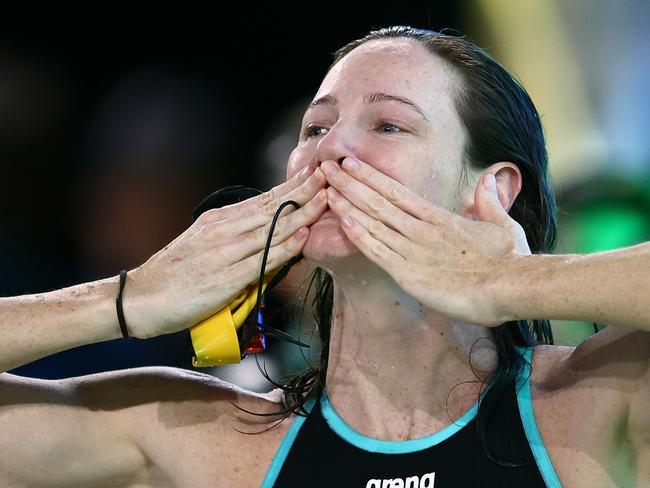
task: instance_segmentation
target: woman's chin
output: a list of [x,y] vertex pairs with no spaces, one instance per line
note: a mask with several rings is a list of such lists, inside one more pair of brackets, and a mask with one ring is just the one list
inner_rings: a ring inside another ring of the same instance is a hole
[[334,261],[357,254],[359,251],[353,243],[349,240],[344,232],[341,228],[340,220],[331,213],[329,216],[325,215],[310,227],[310,233],[302,251],[303,256],[308,260],[316,264]]

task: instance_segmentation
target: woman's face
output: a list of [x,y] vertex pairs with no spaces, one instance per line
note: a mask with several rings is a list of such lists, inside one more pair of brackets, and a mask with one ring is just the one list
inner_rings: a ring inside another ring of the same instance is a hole
[[[453,104],[453,90],[458,81],[447,65],[416,41],[405,39],[369,41],[354,50],[333,67],[324,79],[313,101],[304,115],[299,143],[290,156],[287,169],[288,179],[308,164],[351,157],[364,161],[435,204],[459,213],[463,195],[459,194],[464,132]],[[319,262],[344,257],[359,252],[342,231],[338,217],[328,210],[311,226],[309,238],[303,249],[304,257]]]

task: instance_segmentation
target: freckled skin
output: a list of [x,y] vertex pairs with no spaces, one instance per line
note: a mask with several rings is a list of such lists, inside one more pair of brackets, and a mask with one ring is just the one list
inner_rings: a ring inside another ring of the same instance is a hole
[[[348,423],[362,433],[387,440],[421,437],[448,424],[449,415],[459,416],[474,403],[479,387],[469,382],[475,378],[467,360],[469,345],[488,334],[476,326],[469,328],[455,327],[451,334],[440,334],[439,329],[450,327],[449,319],[429,309],[405,292],[379,267],[369,261],[347,238],[336,215],[326,214],[310,227],[310,233],[302,252],[306,259],[326,270],[334,279],[334,298],[327,380],[327,387],[333,405]],[[436,205],[463,215],[473,204],[473,188],[459,188],[462,166],[464,132],[451,95],[458,80],[445,64],[415,41],[394,39],[389,41],[375,41],[362,45],[344,58],[326,75],[314,98],[331,97],[337,103],[320,104],[305,113],[301,138],[289,159],[287,173],[288,179],[307,165],[353,157],[363,161]],[[420,107],[425,116],[398,102],[367,103],[367,96],[375,93],[384,93],[409,99]],[[460,383],[470,386],[458,388],[450,395],[451,388]],[[480,366],[490,369],[491,359]],[[472,184],[474,176],[470,173],[467,177]]]
[[[334,300],[327,382],[331,403],[344,420],[359,432],[379,439],[397,440],[424,436],[449,425],[449,416],[457,417],[473,404],[481,388],[475,377],[489,378],[494,361],[492,335],[477,325],[456,323],[431,310],[399,288],[386,273],[366,259],[347,238],[336,215],[314,223],[302,254],[310,261],[326,270],[334,279]],[[315,138],[302,138],[290,157],[286,175],[290,177],[309,164],[352,157],[363,161],[434,204],[469,218],[479,219],[469,212],[478,175],[470,170],[467,175],[468,189],[457,186],[461,175],[464,132],[453,105],[452,92],[458,81],[443,62],[412,40],[371,41],[352,51],[327,74],[314,99],[327,95],[337,98],[337,105],[323,105],[305,113],[303,128],[314,126],[324,128]],[[576,380],[569,374],[574,368],[570,348],[544,347],[535,348],[531,385],[536,421],[545,444],[564,486],[587,487],[616,486],[609,474],[636,470],[641,487],[650,463],[650,450],[642,443],[635,463],[611,429],[614,421],[633,412],[647,423],[643,401],[636,410],[629,410],[629,397],[620,393],[629,380],[629,359],[621,356],[622,347],[611,347],[619,356],[607,362],[598,346],[598,340],[604,348],[615,343],[606,332],[582,350],[590,353],[594,363],[608,365],[601,373],[591,366]],[[421,106],[429,119],[429,124],[403,107],[390,103],[369,107],[363,97],[377,91],[405,97]],[[539,293],[542,303],[572,302],[571,277],[566,276],[563,284],[553,281],[554,287],[562,286],[567,290],[558,297]],[[406,132],[388,134],[377,132],[377,124],[386,120],[405,123]],[[475,343],[484,350],[481,360],[468,364],[470,346]],[[618,430],[635,436],[636,443],[647,429]],[[513,302],[528,303],[538,297],[529,295]],[[591,308],[598,311],[602,305],[595,299]],[[470,250],[459,247],[455,252],[469,255]],[[632,341],[640,346],[647,343],[647,339]],[[534,313],[533,317],[547,317],[546,313]],[[610,445],[617,454],[606,453]]]
[[[292,420],[281,421],[270,414],[283,408],[280,390],[259,396],[211,377],[177,369],[156,367],[105,373],[51,382],[9,376],[0,386],[5,407],[0,416],[0,452],[11,454],[0,458],[20,466],[27,475],[39,476],[46,464],[55,468],[47,475],[47,483],[62,486],[86,486],[90,483],[65,483],[50,479],[63,471],[57,457],[75,452],[91,459],[71,457],[75,474],[82,465],[102,470],[98,479],[114,484],[103,476],[105,466],[139,476],[131,485],[164,487],[207,486],[259,486]],[[584,256],[535,256],[544,261],[519,273],[527,283],[505,291],[523,293],[509,300],[526,305],[526,317],[550,317],[595,310],[595,319],[609,324],[619,320],[629,331],[612,325],[576,348],[541,346],[535,348],[530,385],[536,423],[563,485],[578,488],[650,486],[649,401],[648,361],[650,350],[647,290],[648,248],[635,247],[637,254],[607,252],[594,259]],[[475,402],[482,386],[468,363],[469,345],[491,343],[480,326],[454,322],[427,308],[361,256],[342,233],[336,217],[314,224],[304,254],[334,277],[334,300],[327,384],[331,402],[341,417],[360,433],[384,440],[405,440],[428,435],[447,426]],[[355,155],[439,205],[464,215],[468,194],[457,194],[456,179],[460,162],[458,122],[448,100],[454,81],[441,62],[410,41],[394,40],[367,44],[348,57],[329,74],[319,92],[339,96],[338,107],[313,117],[330,132],[301,143],[291,156],[289,174],[308,163]],[[360,102],[365,90],[398,91],[428,109],[433,125],[425,127],[411,119],[411,130],[402,135],[379,133],[375,125],[378,119],[408,117],[394,106],[368,109]],[[46,306],[60,309],[55,315],[73,315],[79,305],[70,305],[67,295]],[[0,461],[0,486],[15,486],[14,478]],[[98,293],[114,297],[114,282],[97,284]],[[31,315],[11,321],[12,303],[7,324],[40,323]],[[551,265],[555,259],[577,260],[585,265]],[[489,373],[490,360],[480,357],[470,366],[483,366]],[[16,451],[22,448],[24,462],[16,463]],[[258,417],[245,414],[237,407],[262,414]],[[45,295],[33,295],[30,300],[50,300]],[[473,254],[465,244],[454,247],[450,256],[464,247]],[[45,477],[29,486],[44,486]],[[85,298],[74,289],[70,296]]]
[[[464,132],[453,105],[451,90],[456,82],[441,61],[433,57],[419,44],[408,41],[387,42],[369,42],[355,50],[338,63],[326,76],[314,99],[327,95],[337,97],[337,106],[323,106],[307,112],[303,120],[303,127],[313,123],[328,127],[329,133],[309,141],[302,139],[292,153],[287,166],[287,179],[307,165],[345,156],[354,156],[366,162],[436,204],[448,209],[466,208],[467,204],[456,191],[461,172],[461,160]],[[312,226],[309,238],[303,250],[303,256],[317,260],[325,260],[358,253],[357,249],[351,244],[340,228],[338,219],[318,222]],[[383,92],[403,96],[417,103],[428,115],[431,123],[425,124],[421,117],[410,110],[395,103],[383,103],[369,108],[363,101],[363,96],[374,92]],[[399,139],[377,134],[372,126],[382,117],[391,117],[412,127],[412,133]]]

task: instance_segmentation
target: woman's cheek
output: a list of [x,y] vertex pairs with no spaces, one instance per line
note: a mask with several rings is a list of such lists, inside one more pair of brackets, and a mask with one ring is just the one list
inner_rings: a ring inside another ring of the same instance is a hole
[[286,178],[288,180],[309,164],[315,161],[314,150],[304,146],[298,145],[290,154],[287,165]]

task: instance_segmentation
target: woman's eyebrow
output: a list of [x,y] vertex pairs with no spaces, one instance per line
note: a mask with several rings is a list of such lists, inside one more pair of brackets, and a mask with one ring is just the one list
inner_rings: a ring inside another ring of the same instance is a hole
[[[414,110],[426,120],[429,121],[429,119],[425,112],[415,103],[407,98],[400,96],[388,94],[380,92],[377,92],[364,96],[364,103],[377,103],[391,101],[403,104]],[[307,111],[319,105],[336,105],[338,102],[336,98],[330,95],[325,95],[312,101],[308,106],[306,110]]]
[[420,108],[417,104],[405,97],[399,96],[378,92],[366,96],[363,100],[367,103],[376,103],[389,101],[396,102],[406,105],[420,114],[425,120],[430,121],[423,109]]
[[336,105],[338,102],[336,98],[330,95],[325,95],[321,97],[312,101],[307,107],[306,111],[310,110],[317,106],[322,105]]

